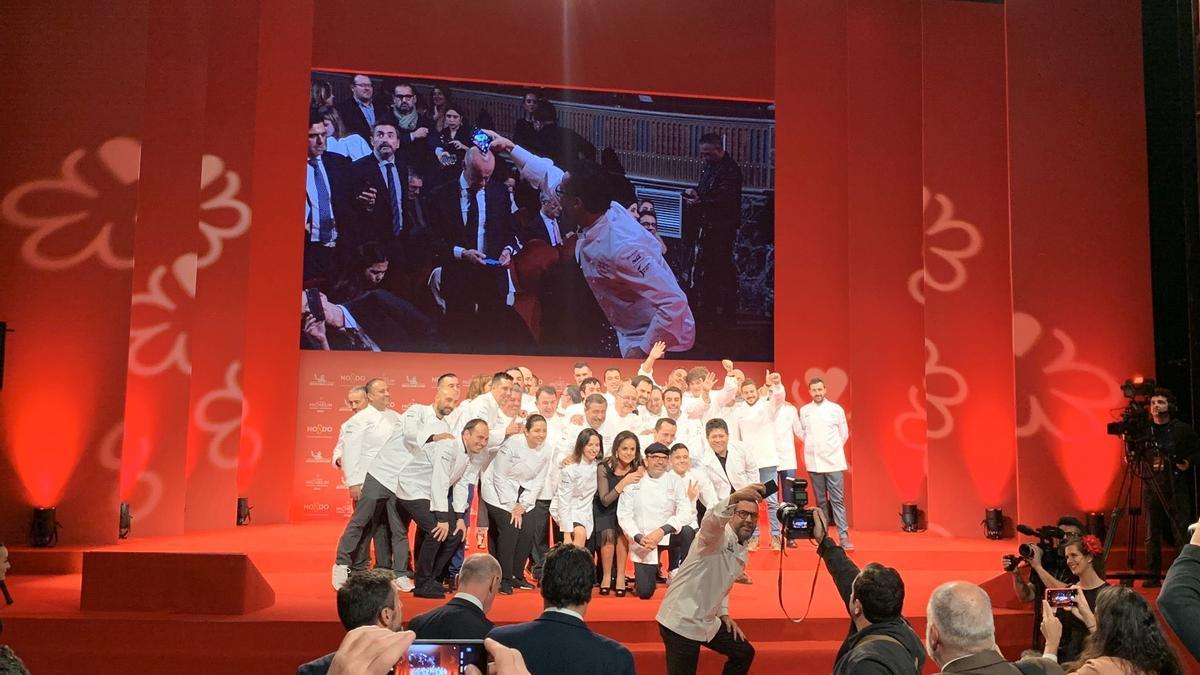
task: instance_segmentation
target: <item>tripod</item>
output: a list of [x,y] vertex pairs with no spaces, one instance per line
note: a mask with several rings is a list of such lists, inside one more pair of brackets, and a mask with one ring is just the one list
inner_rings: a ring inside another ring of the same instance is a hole
[[[1156,454],[1155,449],[1144,443],[1138,443],[1126,438],[1123,471],[1115,508],[1112,512],[1112,524],[1106,533],[1101,560],[1103,567],[1107,568],[1108,557],[1118,531],[1121,518],[1127,514],[1132,518],[1127,533],[1127,564],[1132,572],[1108,575],[1131,583],[1136,579],[1150,579],[1153,575],[1135,573],[1138,547],[1138,520],[1146,500],[1146,485],[1150,486],[1151,495],[1169,519],[1176,539],[1183,528],[1178,520],[1178,514],[1173,512],[1156,475],[1155,460],[1150,457]],[[1143,486],[1138,506],[1133,505],[1134,485],[1139,479]],[[1170,462],[1166,461],[1165,473],[1171,471]]]

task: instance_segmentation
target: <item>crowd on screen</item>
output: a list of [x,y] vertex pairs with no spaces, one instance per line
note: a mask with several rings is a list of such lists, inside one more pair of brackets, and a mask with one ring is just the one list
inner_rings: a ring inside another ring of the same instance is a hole
[[672,269],[665,256],[667,246],[658,234],[654,203],[639,199],[613,148],[598,149],[582,135],[560,124],[554,104],[534,89],[524,93],[522,116],[501,135],[485,110],[470,121],[449,87],[435,84],[426,98],[411,83],[398,81],[386,84],[390,106],[381,103],[372,77],[357,73],[349,100],[336,101],[329,81],[313,81],[304,214],[304,293],[301,299],[301,345],[314,349],[565,354],[644,357],[655,342],[664,341],[671,351],[687,351],[696,344],[697,322],[727,323],[735,319],[738,285],[732,247],[741,220],[741,170],[716,133],[703,134],[696,148],[703,165],[695,187],[683,190],[685,252]]
[[[656,616],[670,674],[695,673],[701,646],[725,656],[724,673],[751,673],[755,647],[732,616],[728,595],[733,585],[754,583],[745,569],[753,551],[795,546],[773,516],[777,499],[764,486],[796,472],[796,439],[817,501],[813,542],[849,612],[851,630],[835,659],[834,674],[917,674],[931,658],[946,672],[1182,674],[1182,666],[1150,605],[1140,593],[1104,581],[1099,541],[1071,517],[1062,519],[1064,570],[1045,585],[1069,590],[1078,601],[1071,608],[1051,608],[1042,597],[1025,597],[1023,570],[1043,571],[1038,557],[1013,573],[1020,598],[1041,604],[1044,645],[1009,664],[997,649],[991,600],[981,586],[953,580],[933,591],[923,640],[904,616],[904,582],[900,570],[877,563],[855,563],[841,486],[848,429],[844,409],[827,398],[823,381],[809,381],[810,400],[798,408],[787,400],[778,373],[766,372],[758,382],[726,359],[721,377],[703,367],[654,372],[666,346],[659,343],[634,374],[611,368],[595,377],[586,361],[574,364],[574,385],[556,391],[525,366],[467,378],[448,373],[439,377],[432,402],[392,411],[386,379],[374,379],[347,395],[353,414],[342,426],[333,455],[354,500],[354,512],[338,544],[332,578],[349,645],[357,631],[370,632],[399,651],[411,639],[481,639],[517,673],[634,673],[634,658],[626,647],[588,629],[585,618],[591,603],[660,600]],[[1196,533],[1169,573],[1158,604],[1189,650],[1200,650],[1200,540]],[[487,617],[499,595],[540,592],[545,611],[529,623],[498,627]],[[402,597],[407,595],[450,600],[402,624]],[[350,618],[345,611],[369,585],[378,601]],[[312,675],[340,658],[331,654],[299,670]],[[765,501],[770,526],[760,533],[760,513]]]

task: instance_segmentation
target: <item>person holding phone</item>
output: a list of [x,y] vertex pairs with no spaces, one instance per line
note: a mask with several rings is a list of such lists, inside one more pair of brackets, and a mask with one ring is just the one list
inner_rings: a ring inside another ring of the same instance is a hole
[[672,580],[656,617],[665,647],[668,675],[695,675],[702,645],[725,656],[727,660],[722,672],[726,675],[748,674],[756,652],[729,612],[729,592],[736,580],[743,575],[748,561],[747,544],[755,529],[766,487],[757,482],[741,488],[722,499],[705,515],[690,552]]
[[[1086,616],[1092,623],[1091,632],[1083,643],[1080,653],[1066,667],[1071,672],[1083,675],[1119,675],[1134,674],[1181,675],[1186,672],[1146,599],[1130,587],[1103,585],[1094,596],[1094,615],[1080,593],[1079,609],[1086,610],[1076,615]],[[1046,657],[1053,658],[1055,654],[1054,648],[1062,634],[1063,626],[1047,602],[1044,608],[1042,630],[1046,637]]]

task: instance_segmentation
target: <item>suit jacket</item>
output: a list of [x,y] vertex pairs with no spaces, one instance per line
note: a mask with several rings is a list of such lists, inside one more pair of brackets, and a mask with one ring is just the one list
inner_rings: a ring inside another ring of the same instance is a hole
[[408,628],[416,633],[418,640],[483,640],[494,626],[479,607],[467,600],[459,598],[453,598],[446,603],[412,618],[409,622]]
[[[461,189],[457,175],[454,179],[436,187],[429,194],[429,212],[435,224],[435,228],[440,232],[437,253],[443,265],[454,260],[453,249],[457,245],[469,250],[478,248],[478,231],[471,231],[465,225],[461,205]],[[493,259],[498,258],[507,246],[515,246],[516,241],[514,221],[508,191],[504,184],[497,180],[489,180],[484,188],[486,213],[484,255]]]
[[[518,237],[523,246],[534,240],[540,240],[550,243],[550,236],[540,210],[522,209],[517,210],[516,217],[519,224]],[[564,234],[560,222],[560,237]],[[559,247],[564,242],[560,238]]]
[[[355,99],[352,95],[349,99],[335,106],[345,126],[347,133],[354,133],[361,136],[370,144],[371,136],[371,127]],[[372,104],[377,122],[383,119],[395,119],[388,107],[374,101]]]
[[[374,206],[369,209],[353,198],[355,218],[356,245],[369,241],[382,242],[403,249],[403,242],[394,242],[392,219],[388,198],[389,192],[376,156],[372,154],[353,162],[351,166],[350,193],[355,197],[368,187],[376,189],[376,200]],[[404,203],[407,199],[407,181],[408,167],[398,152],[395,160],[399,181],[396,187],[401,196],[401,208],[407,210]],[[408,229],[406,225],[400,239],[405,238]]]
[[[335,153],[326,152],[321,155],[321,165],[329,183],[331,192],[330,197],[339,238],[348,242],[355,237],[354,229],[356,218],[352,188],[351,168],[352,162],[345,156]],[[344,241],[338,241],[339,250]],[[314,212],[313,219],[317,218]]]
[[[399,129],[400,151],[404,156],[406,164],[423,176],[433,176],[438,167],[435,150],[440,144],[440,135],[434,120],[426,115],[422,114],[417,117],[416,126],[412,129]],[[428,134],[425,138],[414,140],[410,138],[410,133],[416,129],[423,127],[428,130]]]
[[335,653],[329,653],[329,654],[299,666],[295,675],[326,675],[330,668]]
[[979,653],[950,663],[943,673],[968,673],[975,675],[1060,675],[1064,672],[1061,666],[1057,663],[1048,659],[1040,658],[1023,659],[1015,664],[1006,661],[1002,655],[994,651]]
[[582,621],[572,616],[558,612],[547,612],[531,622],[500,627],[493,630],[489,636],[501,643],[520,651],[531,675],[623,675],[636,673],[632,653],[624,646],[608,638],[595,633]]

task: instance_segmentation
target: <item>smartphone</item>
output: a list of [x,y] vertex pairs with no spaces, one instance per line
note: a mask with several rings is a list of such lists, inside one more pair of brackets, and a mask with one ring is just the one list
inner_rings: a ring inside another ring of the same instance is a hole
[[393,669],[394,675],[423,675],[427,673],[439,673],[456,674],[463,673],[468,665],[475,665],[482,673],[487,673],[487,656],[482,640],[416,640]]
[[1046,599],[1049,605],[1053,608],[1058,608],[1069,609],[1077,606],[1076,589],[1070,588],[1048,588],[1046,591]]
[[318,288],[309,288],[305,290],[307,299],[308,311],[314,318],[318,322],[323,323],[326,319],[323,306],[320,300],[320,293]]
[[490,152],[491,140],[489,136],[481,129],[475,129],[472,135],[472,142],[485,154]]
[[766,488],[765,497],[770,497],[778,492],[778,486],[776,480],[772,479],[764,484],[765,488]]
[[484,258],[484,266],[494,267],[498,267],[502,265],[498,260],[491,258]]

